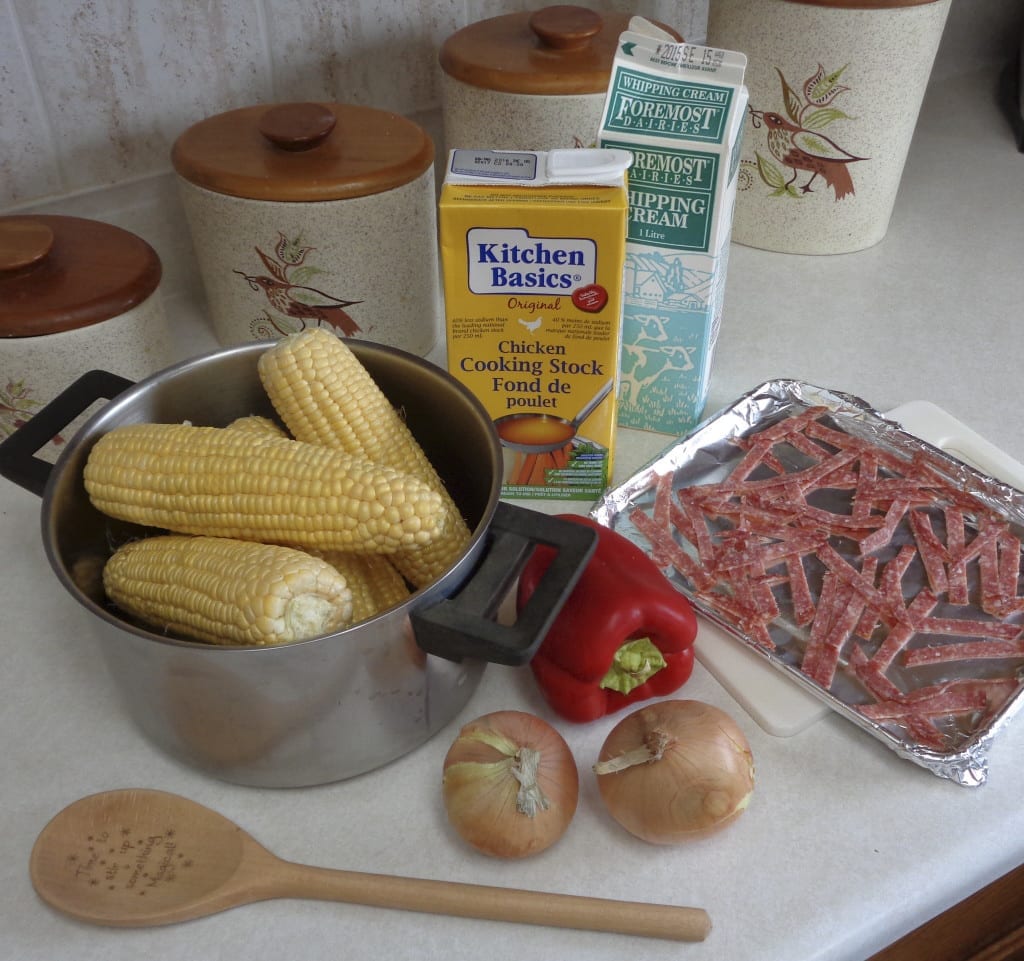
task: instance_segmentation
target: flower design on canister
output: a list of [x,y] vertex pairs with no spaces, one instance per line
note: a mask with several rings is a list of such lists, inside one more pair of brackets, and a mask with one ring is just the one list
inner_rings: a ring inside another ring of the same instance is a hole
[[[835,123],[851,119],[835,102],[851,88],[838,82],[848,65],[828,73],[820,62],[815,72],[805,79],[800,93],[789,84],[781,70],[776,67],[782,90],[782,108],[779,112],[747,107],[755,129],[766,128],[770,158],[755,151],[757,174],[772,191],[772,196],[783,196],[797,199],[814,191],[815,180],[820,177],[832,190],[836,201],[855,194],[850,165],[869,159],[852,153],[821,131]],[[802,174],[810,173],[809,177],[797,184]]]

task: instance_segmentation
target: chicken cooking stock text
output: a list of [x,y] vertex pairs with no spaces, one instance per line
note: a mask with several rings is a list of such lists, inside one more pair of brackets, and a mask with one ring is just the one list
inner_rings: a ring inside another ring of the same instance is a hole
[[[555,317],[562,313],[563,297],[554,292],[569,294],[596,283],[597,245],[593,238],[537,236],[522,228],[475,227],[468,233],[468,287],[474,294],[503,296],[508,315]],[[589,377],[608,379],[607,363],[595,358],[581,358],[564,344],[508,337],[498,340],[496,352],[486,357],[466,356],[458,363],[463,373],[489,377],[490,391],[503,399],[504,409],[555,409],[574,392],[573,378]]]
[[574,387],[568,377],[588,376],[605,379],[609,376],[604,363],[594,359],[582,360],[566,360],[567,349],[565,345],[505,339],[498,343],[498,357],[483,359],[464,357],[459,364],[463,372],[478,374],[490,374],[491,390],[497,395],[505,395],[505,409],[510,410],[518,408],[557,408],[559,399],[572,393]]

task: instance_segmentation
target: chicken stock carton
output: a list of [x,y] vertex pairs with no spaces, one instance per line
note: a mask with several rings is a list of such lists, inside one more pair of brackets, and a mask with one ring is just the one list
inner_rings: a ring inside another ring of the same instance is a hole
[[445,305],[448,371],[479,399],[494,422],[503,450],[503,495],[511,498],[594,499],[608,487],[613,467],[621,335],[621,295],[628,207],[625,174],[632,157],[627,152],[612,150],[501,151],[458,149],[450,151],[438,209]]
[[618,418],[622,426],[682,435],[699,423],[706,402],[712,361],[721,320],[730,237],[736,193],[740,143],[748,94],[743,82],[747,58],[740,53],[676,42],[645,21],[635,18],[618,42],[598,137],[599,147],[630,150],[635,158],[628,174],[629,212],[623,291],[623,344]]

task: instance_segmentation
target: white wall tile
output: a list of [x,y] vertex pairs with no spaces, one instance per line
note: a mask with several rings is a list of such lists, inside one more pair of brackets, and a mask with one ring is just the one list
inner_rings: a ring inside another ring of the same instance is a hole
[[57,159],[65,189],[71,191],[166,169],[171,143],[185,126],[208,113],[264,98],[269,90],[256,0],[212,0],[206,3],[165,3],[160,0],[13,0],[49,120],[55,134]]
[[315,0],[298,3],[293,0],[264,0],[270,45],[275,96],[279,100],[333,99],[408,114],[436,107],[440,99],[436,62],[440,42],[460,25],[461,3],[456,0],[435,0],[423,4],[383,3],[378,0]]
[[0,0],[0,210],[17,202],[60,192],[63,188],[56,162],[53,142],[27,57],[21,41],[19,26],[10,3]]

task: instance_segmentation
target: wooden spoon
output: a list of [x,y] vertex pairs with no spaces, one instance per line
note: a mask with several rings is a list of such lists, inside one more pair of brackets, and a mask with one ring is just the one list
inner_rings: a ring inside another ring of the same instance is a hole
[[113,926],[146,926],[189,920],[242,904],[275,898],[310,898],[459,916],[691,941],[703,940],[710,931],[710,918],[703,909],[668,905],[636,903],[443,881],[406,878],[301,865],[278,858],[227,818],[186,798],[158,790],[128,789],[95,794],[76,801],[54,817],[39,835],[30,857],[30,875],[36,891],[49,905],[82,921]]

